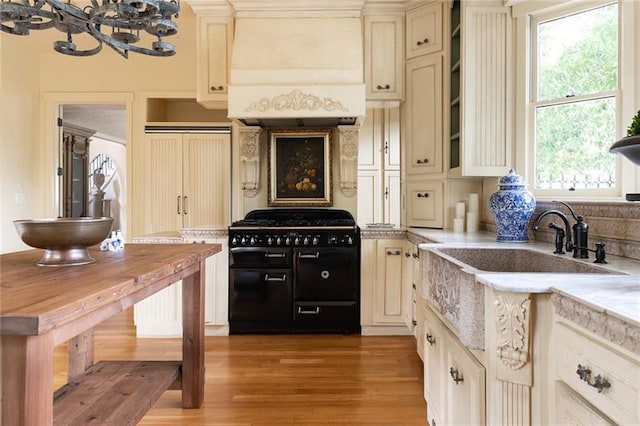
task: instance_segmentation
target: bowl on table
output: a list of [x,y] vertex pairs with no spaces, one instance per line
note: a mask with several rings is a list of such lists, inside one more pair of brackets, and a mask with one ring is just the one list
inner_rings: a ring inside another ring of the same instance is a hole
[[18,233],[24,243],[32,247],[46,250],[37,265],[42,266],[60,266],[81,265],[95,262],[94,258],[89,255],[88,248],[101,242],[110,234],[114,218],[108,217],[68,217],[64,218],[53,218],[18,220],[14,221]]

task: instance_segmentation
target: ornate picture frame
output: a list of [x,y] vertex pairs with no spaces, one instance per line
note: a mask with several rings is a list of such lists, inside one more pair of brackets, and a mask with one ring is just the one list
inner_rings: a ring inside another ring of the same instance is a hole
[[332,142],[331,131],[327,129],[320,129],[306,130],[271,130],[269,134],[268,157],[268,206],[332,206]]

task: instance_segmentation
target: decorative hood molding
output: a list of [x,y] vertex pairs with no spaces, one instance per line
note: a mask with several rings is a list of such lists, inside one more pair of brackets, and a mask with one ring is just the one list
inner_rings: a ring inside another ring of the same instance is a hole
[[[250,125],[273,126],[290,119],[302,120],[303,125],[318,123],[334,125],[352,124],[366,114],[363,53],[362,12],[365,0],[276,0],[267,2],[254,0],[230,0],[216,3],[224,3],[233,9],[235,31],[231,59],[228,92],[228,116]],[[190,5],[199,13],[191,0]]]

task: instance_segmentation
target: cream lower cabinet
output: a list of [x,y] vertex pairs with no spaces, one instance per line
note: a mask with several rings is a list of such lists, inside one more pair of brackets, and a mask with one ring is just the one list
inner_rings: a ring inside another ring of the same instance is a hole
[[363,334],[411,334],[405,323],[405,304],[403,296],[405,292],[403,274],[406,240],[402,239],[362,239],[361,282],[361,323],[363,330]]
[[146,183],[148,196],[144,227],[144,234],[171,231],[177,231],[183,228],[206,225],[210,226],[225,225],[229,224],[231,143],[229,134],[219,134],[163,133],[157,134],[147,133],[146,140],[150,175]]
[[[550,403],[556,407],[552,410],[554,423],[576,425],[617,424],[640,425],[640,356],[598,336],[571,322],[558,317],[553,325],[554,361],[552,386],[555,394]],[[624,331],[619,335],[624,336]]]
[[424,351],[424,395],[427,402],[427,410],[428,424],[433,426],[442,425],[485,425],[485,369],[464,347],[455,336],[427,306],[425,311],[423,343]]
[[[207,335],[228,335],[228,245],[226,237],[218,238],[186,239],[184,243],[213,243],[222,245],[221,252],[206,259],[205,280],[205,331]],[[136,304],[134,308],[134,320],[137,337],[177,337],[182,335],[182,282],[180,281],[175,285],[171,286]]]

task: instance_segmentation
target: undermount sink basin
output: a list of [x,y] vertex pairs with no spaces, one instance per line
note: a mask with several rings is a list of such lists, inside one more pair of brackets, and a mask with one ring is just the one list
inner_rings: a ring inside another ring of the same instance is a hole
[[569,257],[549,253],[545,253],[533,250],[521,248],[466,248],[447,248],[437,249],[437,251],[451,257],[468,266],[479,271],[490,272],[525,273],[601,273],[608,274],[612,272],[602,267],[589,263],[582,262]]
[[524,248],[442,247],[431,247],[426,252],[423,287],[422,294],[456,330],[459,338],[464,345],[472,349],[484,349],[485,329],[485,286],[476,281],[476,275],[483,273],[504,273],[513,274],[514,285],[517,283],[519,273],[562,273],[613,274],[617,273],[594,264],[574,259],[568,254],[563,256]]

